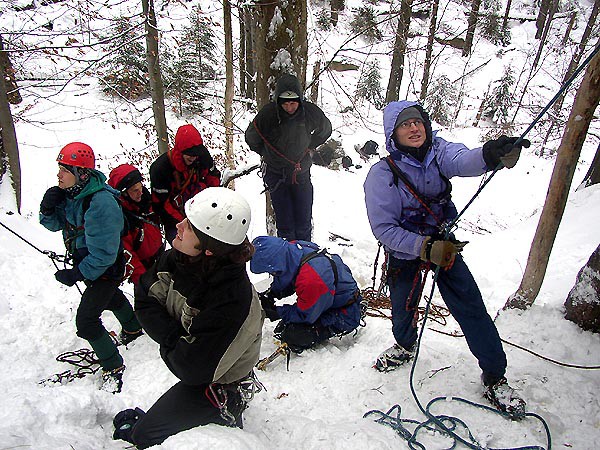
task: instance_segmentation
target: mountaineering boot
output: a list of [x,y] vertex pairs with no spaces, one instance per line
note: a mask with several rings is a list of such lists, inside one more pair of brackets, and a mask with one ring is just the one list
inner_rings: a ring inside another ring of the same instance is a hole
[[522,418],[525,414],[525,409],[526,403],[516,392],[513,388],[508,385],[506,378],[503,377],[496,382],[485,387],[484,396],[491,404],[499,410],[508,414],[514,419]]
[[113,422],[115,429],[113,436],[113,440],[123,440],[133,444],[131,436],[134,426],[140,418],[144,416],[145,412],[137,407],[134,409],[127,409],[120,412],[114,417]]
[[132,331],[127,331],[123,328],[119,334],[119,335],[118,339],[120,343],[121,344],[125,346],[126,346],[133,341],[139,337],[143,335],[143,331],[141,327],[139,330],[131,332]]
[[383,352],[379,356],[372,367],[381,372],[386,372],[394,370],[407,362],[413,358],[414,354],[412,350],[407,350],[397,344],[395,344]]
[[102,370],[102,385],[100,389],[106,392],[113,393],[113,394],[121,392],[122,387],[123,383],[122,379],[125,368],[124,364],[121,366],[111,370]]

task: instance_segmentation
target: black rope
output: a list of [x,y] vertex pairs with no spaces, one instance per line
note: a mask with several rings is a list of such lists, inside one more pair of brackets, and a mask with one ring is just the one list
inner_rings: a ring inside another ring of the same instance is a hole
[[[569,78],[565,82],[554,96],[540,112],[527,128],[519,137],[513,146],[517,146],[532,129],[553,104],[559,99],[572,83],[579,74],[590,62],[600,49],[600,45],[598,45],[584,61],[580,64]],[[446,228],[445,235],[447,237],[452,229],[461,217],[474,201],[485,187],[491,180],[496,173],[503,167],[501,161],[497,167],[493,170],[460,212]]]
[[60,255],[52,251],[46,250],[42,250],[28,240],[23,237],[16,232],[0,221],[0,225],[8,231],[26,243],[40,253],[47,256],[54,261],[57,261],[66,264],[71,264],[71,260],[68,256],[64,255]]
[[[72,261],[70,257],[66,255],[59,255],[53,251],[47,250],[42,250],[6,225],[0,221],[0,225],[8,231],[17,237],[40,253],[49,257],[57,271],[60,269],[57,263],[62,263],[64,268],[68,265],[73,266]],[[83,294],[78,284],[74,284],[81,295]]]

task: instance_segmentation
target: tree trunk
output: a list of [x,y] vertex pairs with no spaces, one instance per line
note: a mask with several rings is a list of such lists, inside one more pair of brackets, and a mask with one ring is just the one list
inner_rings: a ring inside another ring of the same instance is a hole
[[[226,79],[224,104],[225,150],[226,160],[230,170],[235,170],[235,160],[233,146],[233,111],[232,106],[234,94],[233,57],[232,29],[231,10],[231,5],[229,0],[223,0],[224,27],[225,45],[225,69]],[[235,186],[231,185],[232,189],[235,189]]]
[[310,101],[316,104],[318,100],[319,86],[319,78],[321,67],[321,60],[317,60],[313,67],[313,79],[311,83],[310,90]]
[[[291,73],[297,76],[303,87],[306,82],[307,50],[308,46],[307,37],[307,17],[306,0],[281,3],[268,0],[259,0],[254,3],[253,38],[253,46],[256,52],[256,94],[257,106],[260,108],[270,101],[270,96],[280,75],[287,73]],[[276,11],[281,15],[282,23],[278,23],[276,28],[272,29],[273,17]]]
[[545,274],[550,254],[565,207],[572,180],[580,153],[592,118],[600,99],[600,55],[596,55],[591,61],[586,71],[576,95],[572,110],[560,144],[546,199],[532,244],[522,281],[517,291],[508,298],[504,308],[513,308],[526,309],[532,305],[540,290]]
[[6,93],[9,104],[18,104],[22,102],[22,98],[19,91],[15,76],[15,72],[8,52],[4,52],[4,44],[0,35],[0,67],[4,67],[4,76]]
[[400,88],[403,76],[404,60],[407,45],[407,41],[411,15],[412,4],[412,0],[402,0],[395,41],[391,65],[391,69],[386,94],[386,103],[399,100],[399,96]]
[[244,7],[240,6],[238,10],[239,36],[239,49],[238,53],[239,63],[239,90],[242,95],[246,92],[247,88],[247,84],[248,74],[246,68],[246,25],[244,19]]
[[596,152],[592,162],[582,182],[582,186],[585,187],[600,183],[600,145],[599,145]]
[[[594,5],[589,17],[583,34],[577,50],[574,55],[563,77],[562,82],[563,85],[572,75],[578,66],[585,51],[596,23],[597,18],[600,11],[600,2],[595,0]],[[557,100],[554,106],[554,109],[557,113],[561,110],[564,99],[564,95]]]
[[159,38],[156,18],[154,8],[153,0],[142,0],[143,12],[146,19],[145,23],[146,39],[146,56],[152,105],[158,144],[159,153],[162,154],[168,152],[168,139],[164,100],[164,89],[159,60]]
[[[307,39],[307,9],[306,0],[299,0],[292,2],[280,3],[269,0],[258,0],[253,4],[252,37],[252,47],[255,51],[256,87],[256,95],[257,107],[260,108],[270,101],[271,93],[279,76],[285,73],[291,73],[296,75],[305,87],[308,44]],[[266,191],[266,230],[269,235],[276,235],[275,218],[269,193]],[[284,22],[278,24],[275,29],[270,29],[276,9]]]
[[330,7],[331,11],[330,22],[334,28],[335,27],[337,26],[339,16],[339,12],[344,10],[345,6],[345,0],[330,0]]
[[502,30],[506,30],[507,26],[507,23],[510,12],[512,1],[513,0],[507,0],[507,3],[503,19],[502,28]]
[[432,0],[432,8],[430,21],[429,32],[424,63],[422,82],[421,84],[420,101],[423,102],[427,95],[428,86],[431,66],[431,61],[435,34],[437,23],[437,16],[439,4],[439,0]]
[[[0,123],[2,143],[2,149],[8,160],[8,164],[12,180],[12,185],[15,195],[17,211],[20,215],[21,209],[21,174],[19,152],[14,123],[7,94],[6,83],[6,68],[3,63],[4,58],[0,58]],[[2,37],[0,34],[0,54],[4,54]],[[2,173],[0,178],[4,179],[5,173]]]
[[472,48],[474,36],[478,18],[479,10],[482,0],[472,0],[470,14],[469,12],[467,31],[465,41],[465,43],[462,54],[463,57],[470,55]]
[[567,45],[567,44],[569,40],[570,34],[572,30],[576,20],[577,14],[576,12],[572,12],[570,18],[565,34],[563,38],[562,43],[563,46]]
[[536,21],[536,33],[535,38],[538,39],[541,37],[547,20],[547,16],[550,9],[550,6],[553,0],[541,0],[540,7]]
[[557,10],[558,4],[558,0],[552,0],[547,14],[547,18],[541,37],[537,53],[532,64],[533,68],[537,67],[537,65],[541,56],[543,48],[547,38],[547,36],[552,24],[552,21]]

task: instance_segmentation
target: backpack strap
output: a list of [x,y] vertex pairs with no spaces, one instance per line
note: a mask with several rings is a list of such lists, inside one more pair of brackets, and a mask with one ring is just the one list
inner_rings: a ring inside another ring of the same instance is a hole
[[314,251],[303,256],[300,263],[299,269],[306,263],[314,258],[319,256],[323,256],[327,258],[330,262],[334,277],[334,286],[337,291],[338,279],[338,275],[337,266],[331,255],[327,251],[326,249],[322,249],[317,251]]
[[[417,190],[407,177],[399,168],[393,160],[391,156],[388,156],[384,158],[391,170],[394,178],[394,184],[398,187],[398,180],[401,180],[406,186],[408,190],[415,198],[435,220],[438,225],[441,225],[443,222],[432,210],[429,203],[419,194]],[[440,173],[440,175],[446,182],[447,188],[443,195],[443,199],[450,195],[451,187],[450,181]]]

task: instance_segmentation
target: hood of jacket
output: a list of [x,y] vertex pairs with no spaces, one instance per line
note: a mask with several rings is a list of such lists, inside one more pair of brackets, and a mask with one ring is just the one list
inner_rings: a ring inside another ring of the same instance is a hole
[[75,199],[80,199],[99,191],[103,189],[107,190],[117,197],[121,194],[118,191],[106,184],[106,176],[101,172],[95,169],[91,169],[90,174],[90,178],[89,180],[81,192],[75,196]]
[[[433,135],[431,121],[428,114],[419,103],[412,101],[405,101],[390,102],[385,108],[383,114],[383,120],[385,140],[386,150],[394,157],[396,152],[400,152],[413,155],[421,151],[423,156],[431,148]],[[401,112],[410,107],[415,107],[421,114],[424,120],[424,124],[426,133],[426,138],[425,142],[418,150],[410,147],[398,145],[393,138],[394,129],[396,121]]]
[[195,146],[203,145],[203,140],[198,130],[192,124],[187,124],[182,126],[176,131],[175,142],[171,152],[170,158],[173,165],[179,172],[184,172],[188,169],[183,159],[183,151]]
[[303,248],[300,244],[289,242],[281,238],[272,236],[259,236],[252,241],[255,248],[255,253],[250,262],[250,270],[254,273],[269,273],[275,278],[280,286],[289,286],[296,275],[304,254]]
[[289,74],[283,74],[278,80],[276,86],[273,96],[273,99],[276,103],[280,94],[286,91],[291,91],[297,93],[300,100],[300,104],[304,100],[303,91],[301,84],[297,77],[293,75]]

